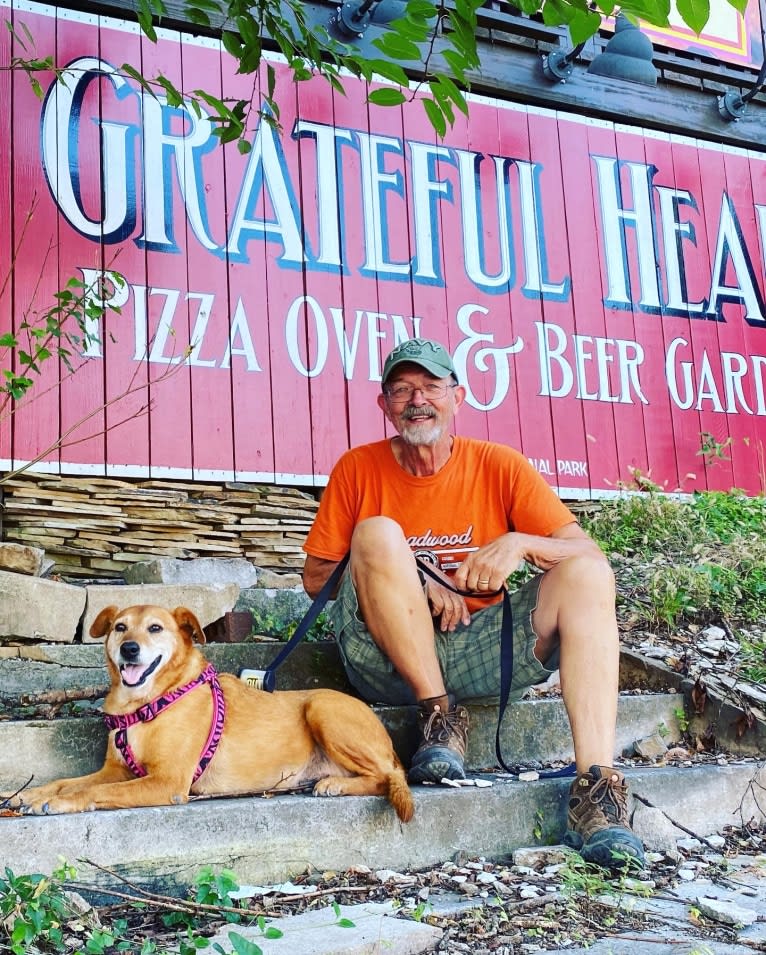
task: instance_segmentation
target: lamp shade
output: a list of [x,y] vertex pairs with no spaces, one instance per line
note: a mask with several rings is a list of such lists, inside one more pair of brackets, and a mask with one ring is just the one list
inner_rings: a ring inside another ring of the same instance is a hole
[[603,52],[594,58],[588,68],[588,73],[646,85],[657,86],[657,71],[652,62],[653,50],[652,44],[648,37],[641,32],[639,28],[620,13],[616,18],[614,34],[607,44]]

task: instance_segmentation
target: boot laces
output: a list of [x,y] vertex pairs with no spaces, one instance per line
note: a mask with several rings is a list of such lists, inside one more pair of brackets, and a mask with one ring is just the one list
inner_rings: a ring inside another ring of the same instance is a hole
[[610,822],[621,825],[627,825],[627,785],[609,775],[601,777],[588,791],[587,798],[593,805],[598,807]]
[[462,739],[463,731],[462,722],[458,711],[446,712],[436,709],[430,715],[422,731],[426,741],[430,743],[438,742],[447,743],[452,735],[455,734]]

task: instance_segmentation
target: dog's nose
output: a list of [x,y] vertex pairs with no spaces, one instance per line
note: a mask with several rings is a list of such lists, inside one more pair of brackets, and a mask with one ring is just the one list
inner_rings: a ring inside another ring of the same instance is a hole
[[126,641],[120,648],[121,655],[123,659],[130,662],[138,659],[141,649],[139,643],[132,641]]

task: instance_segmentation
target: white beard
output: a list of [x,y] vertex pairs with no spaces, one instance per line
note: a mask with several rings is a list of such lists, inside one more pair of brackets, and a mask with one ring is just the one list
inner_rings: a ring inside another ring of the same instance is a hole
[[405,443],[412,446],[432,446],[436,444],[442,436],[444,430],[441,424],[435,418],[430,418],[419,423],[413,424],[411,420],[405,420],[400,435]]

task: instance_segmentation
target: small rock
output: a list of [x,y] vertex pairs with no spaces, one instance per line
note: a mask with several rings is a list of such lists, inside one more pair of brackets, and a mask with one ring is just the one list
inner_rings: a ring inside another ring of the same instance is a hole
[[702,843],[698,839],[690,837],[686,837],[684,838],[679,838],[676,844],[678,849],[685,851],[692,852],[700,850],[702,847]]
[[547,865],[554,865],[567,862],[566,850],[560,846],[545,846],[543,847],[530,847],[520,848],[514,851],[512,857],[515,866],[523,866],[536,871]]
[[520,890],[519,895],[520,899],[531,899],[536,898],[543,894],[543,890],[534,886],[528,886]]
[[470,897],[479,895],[481,891],[480,887],[474,883],[470,882],[465,882],[459,886],[459,891],[463,894]]
[[0,569],[30,576],[42,576],[42,570],[45,553],[43,549],[27,545],[7,542],[0,542]]
[[699,634],[705,641],[722,640],[726,638],[726,631],[717,626],[711,625],[701,631]]
[[485,885],[494,884],[497,882],[495,875],[489,872],[479,872],[476,877],[477,882]]
[[706,837],[706,841],[708,845],[717,848],[724,848],[726,845],[726,839],[722,836],[718,834],[713,834]]
[[758,917],[755,911],[738,905],[728,900],[705,897],[697,897],[697,905],[701,913],[707,917],[728,925],[751,925]]
[[667,753],[668,748],[661,736],[657,733],[647,737],[643,738],[634,742],[633,747],[636,754],[647,759],[659,759]]
[[695,880],[696,874],[695,870],[686,868],[678,869],[677,875],[680,880],[688,882]]
[[533,770],[520,772],[518,776],[519,781],[526,782],[536,781],[540,778],[539,773]]
[[375,876],[380,883],[387,884],[410,885],[414,885],[417,881],[416,877],[397,872],[389,869],[383,869],[375,871]]

